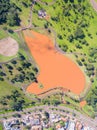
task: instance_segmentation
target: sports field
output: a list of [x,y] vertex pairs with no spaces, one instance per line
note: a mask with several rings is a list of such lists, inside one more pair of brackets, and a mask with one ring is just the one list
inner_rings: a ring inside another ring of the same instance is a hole
[[58,87],[62,87],[67,89],[71,91],[76,94],[80,94],[84,89],[85,85],[85,77],[84,75],[78,66],[70,59],[64,55],[57,51],[56,50],[54,47],[54,45],[50,38],[42,34],[32,31],[30,31],[30,36],[25,30],[24,34],[26,42],[31,52],[31,53],[39,67],[40,71],[39,70],[39,74],[37,78],[38,79],[38,83],[32,83],[29,87],[28,85],[27,91],[31,93],[38,94],[39,94],[48,90],[52,88]]

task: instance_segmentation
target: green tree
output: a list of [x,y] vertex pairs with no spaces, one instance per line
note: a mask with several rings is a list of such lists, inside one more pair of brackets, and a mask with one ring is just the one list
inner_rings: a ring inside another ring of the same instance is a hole
[[75,39],[79,38],[83,39],[85,36],[83,30],[79,27],[78,26],[74,34],[75,38]]
[[8,13],[7,18],[7,24],[11,26],[18,25],[20,25],[20,20],[17,13],[16,14]]
[[18,111],[22,110],[25,102],[23,99],[19,99],[16,101],[12,101],[11,106],[12,109]]
[[0,23],[6,22],[6,18],[7,14],[10,4],[9,0],[0,0]]
[[7,22],[7,24],[11,25],[9,26],[19,25],[20,23],[20,18],[18,17],[18,13],[19,9],[16,5],[9,0],[0,0],[0,23],[2,24]]

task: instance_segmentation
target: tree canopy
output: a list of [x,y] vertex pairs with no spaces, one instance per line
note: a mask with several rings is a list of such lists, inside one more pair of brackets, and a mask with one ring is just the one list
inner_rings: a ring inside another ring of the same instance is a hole
[[8,25],[12,26],[21,24],[20,23],[20,19],[18,15],[20,13],[17,13],[21,10],[13,3],[12,4],[10,0],[0,0],[0,24],[7,23],[8,23]]

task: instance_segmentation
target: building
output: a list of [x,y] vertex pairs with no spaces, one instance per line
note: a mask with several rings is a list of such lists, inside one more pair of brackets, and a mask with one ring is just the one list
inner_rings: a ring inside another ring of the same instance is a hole
[[42,10],[39,10],[38,13],[38,17],[41,18],[45,18],[47,15],[46,11]]
[[75,122],[71,121],[69,124],[68,129],[69,130],[75,130]]

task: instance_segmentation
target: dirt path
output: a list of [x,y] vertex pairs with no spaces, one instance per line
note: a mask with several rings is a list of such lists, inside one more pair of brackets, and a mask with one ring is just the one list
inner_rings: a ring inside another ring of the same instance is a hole
[[22,31],[25,30],[30,29],[32,26],[32,16],[33,8],[35,4],[35,0],[34,0],[31,5],[30,10],[28,22],[29,20],[29,22],[28,26],[19,28],[13,31],[16,32],[17,32],[17,33]]

